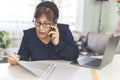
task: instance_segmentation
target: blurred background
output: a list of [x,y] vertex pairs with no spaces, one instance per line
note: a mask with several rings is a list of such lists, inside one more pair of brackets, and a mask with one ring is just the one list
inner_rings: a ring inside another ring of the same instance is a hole
[[[94,32],[103,34],[110,33],[114,33],[117,27],[118,27],[119,17],[119,0],[48,0],[50,1],[54,1],[57,5],[60,11],[60,16],[58,22],[61,23],[69,24],[72,32],[74,31],[83,32],[83,31],[88,32]],[[8,48],[19,48],[23,34],[23,30],[33,27],[34,27],[33,23],[32,22],[35,9],[36,5],[42,1],[46,1],[44,0],[1,0],[0,3],[0,31],[4,30],[5,31],[9,34],[10,42],[10,44]]]

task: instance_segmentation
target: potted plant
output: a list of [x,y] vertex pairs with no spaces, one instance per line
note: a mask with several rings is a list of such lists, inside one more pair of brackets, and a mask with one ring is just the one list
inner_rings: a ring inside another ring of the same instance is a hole
[[9,33],[3,30],[1,30],[0,33],[0,60],[3,60],[4,50],[6,48],[10,45],[10,41],[11,43],[9,36],[8,38]]
[[11,42],[9,37],[9,33],[3,30],[1,30],[0,33],[0,48],[4,48],[3,49],[7,48],[10,44],[10,42]]

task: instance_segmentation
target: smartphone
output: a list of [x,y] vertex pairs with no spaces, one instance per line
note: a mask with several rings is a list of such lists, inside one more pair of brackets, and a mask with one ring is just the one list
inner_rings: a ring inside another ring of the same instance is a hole
[[[54,27],[57,22],[57,18],[53,21],[55,22],[52,24]],[[50,31],[54,31],[54,28],[51,28]],[[52,37],[52,34],[49,36]]]
[[[54,28],[51,28],[50,31],[54,31]],[[49,36],[52,37],[52,34]]]

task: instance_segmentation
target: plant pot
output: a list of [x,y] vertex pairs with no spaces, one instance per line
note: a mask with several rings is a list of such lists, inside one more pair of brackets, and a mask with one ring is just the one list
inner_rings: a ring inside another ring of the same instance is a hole
[[3,48],[0,48],[0,60],[3,60],[4,50]]

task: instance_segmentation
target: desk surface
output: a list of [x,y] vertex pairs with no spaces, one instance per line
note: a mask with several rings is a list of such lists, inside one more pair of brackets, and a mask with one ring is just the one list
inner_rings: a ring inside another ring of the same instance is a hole
[[[81,67],[68,64],[71,62],[65,61],[60,61],[62,60],[56,61],[42,61],[40,62],[46,63],[50,63],[54,64],[59,65],[51,74],[48,79],[45,80],[82,80],[80,79],[85,80],[120,80],[119,73],[120,75],[120,55],[118,54],[116,55],[115,56],[113,62],[102,69],[101,70],[97,70],[86,68]],[[17,65],[17,66],[10,67],[8,63],[1,63],[0,66],[0,80],[44,80],[39,78],[41,77],[37,77],[32,74],[32,73]]]
[[114,61],[102,69],[101,70],[97,70],[97,73],[99,80],[120,80],[120,54],[116,54],[113,60]]
[[44,79],[40,77],[37,77],[30,72],[20,66],[16,65],[17,66],[11,66],[13,67],[9,66],[9,64],[7,63],[1,63],[0,66],[0,80],[78,80],[82,78],[82,80],[93,80],[91,74],[91,69],[85,68],[81,68],[77,66],[71,65],[70,66],[70,62],[66,61],[60,61],[62,60],[54,61],[49,61],[45,60],[47,61],[41,61],[41,63],[49,63],[56,64],[56,66],[55,70],[51,73],[49,77]]

